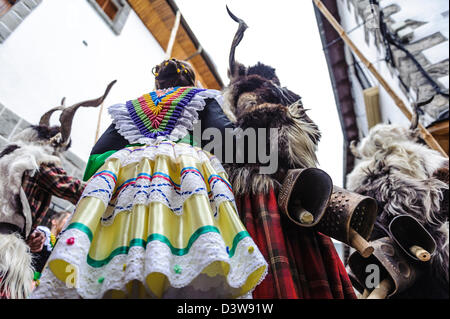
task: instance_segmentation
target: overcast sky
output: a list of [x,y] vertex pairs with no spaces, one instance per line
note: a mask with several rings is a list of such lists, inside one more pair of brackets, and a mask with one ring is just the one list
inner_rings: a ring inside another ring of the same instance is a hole
[[335,185],[342,186],[343,167],[342,163],[343,151],[343,138],[329,75],[311,0],[200,0],[175,0],[183,16],[202,45],[216,65],[225,85],[228,83],[227,73],[229,49],[238,25],[227,14],[225,4],[237,16],[245,21],[249,27],[236,51],[236,60],[246,65],[252,65],[260,61],[275,67],[282,85],[302,96],[304,107],[311,110],[307,113],[319,127],[322,133],[322,138],[318,148],[319,166],[331,176]]

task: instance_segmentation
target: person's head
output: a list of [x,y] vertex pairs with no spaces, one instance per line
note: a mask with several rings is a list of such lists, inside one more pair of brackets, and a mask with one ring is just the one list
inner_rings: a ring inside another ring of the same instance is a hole
[[71,214],[70,212],[66,211],[60,211],[62,212],[54,213],[51,218],[50,223],[51,230],[54,235],[58,235],[62,230],[64,226]]
[[154,67],[152,71],[155,77],[155,85],[156,89],[162,89],[174,87],[179,86],[195,86],[195,73],[192,67],[189,63],[172,58],[173,59],[166,60],[159,64]]

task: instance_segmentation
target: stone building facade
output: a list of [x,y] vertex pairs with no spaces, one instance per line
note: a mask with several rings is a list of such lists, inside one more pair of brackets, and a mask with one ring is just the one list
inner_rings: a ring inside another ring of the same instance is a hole
[[[388,47],[381,34],[378,21],[381,9],[387,28],[399,41],[406,50],[410,52],[441,91],[448,94],[449,84],[449,6],[448,1],[442,0],[425,1],[407,0],[383,0],[379,1],[359,0],[346,0],[346,12],[341,9],[340,13],[345,17],[351,11],[357,24],[363,24],[364,32],[364,39],[367,45],[377,50],[384,55]],[[445,114],[449,106],[449,99],[440,94],[436,94],[436,90],[411,58],[401,49],[391,44],[389,47],[393,58],[387,65],[392,76],[399,79],[399,87],[409,100],[425,100],[434,95],[436,96],[431,103],[424,107],[421,119],[424,126],[428,126]]]

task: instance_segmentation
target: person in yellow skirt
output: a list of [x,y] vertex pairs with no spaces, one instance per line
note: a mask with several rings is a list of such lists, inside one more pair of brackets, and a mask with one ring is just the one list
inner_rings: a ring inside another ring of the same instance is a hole
[[191,65],[171,58],[154,67],[156,90],[135,99],[114,105],[109,108],[113,123],[95,145],[87,166],[85,177],[88,183],[72,217],[58,239],[37,287],[30,298],[249,298],[253,290],[264,278],[267,272],[267,262],[239,219],[232,190],[225,171],[216,157],[194,145],[189,137],[194,123],[205,110],[214,108],[220,98],[220,91],[195,87],[195,75]]

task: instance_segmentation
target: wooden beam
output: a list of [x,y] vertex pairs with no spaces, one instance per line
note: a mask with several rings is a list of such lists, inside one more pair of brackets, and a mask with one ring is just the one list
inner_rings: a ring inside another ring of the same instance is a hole
[[365,101],[366,116],[369,129],[377,124],[381,122],[381,117],[379,105],[379,91],[378,87],[371,87],[364,90],[363,89],[364,103]]
[[178,10],[176,14],[174,25],[172,29],[169,41],[168,46],[166,50],[166,59],[170,59],[171,57],[173,47],[180,23],[181,16],[181,12]]
[[440,144],[442,147],[447,153],[448,155],[449,149],[449,120],[447,120],[435,124],[429,127],[428,126],[428,130]]
[[[170,39],[173,33],[176,20],[176,14],[166,0],[128,0],[129,4],[165,52],[168,51]],[[171,49],[171,57],[183,60],[197,52],[198,49],[193,42],[188,33],[183,26],[184,20],[181,14],[178,30]],[[203,87],[220,90],[222,85],[218,81],[202,55],[200,53],[189,61],[193,67],[196,74],[196,79],[200,81]]]
[[[313,0],[314,3],[328,21],[333,27],[341,38],[361,61],[371,72],[394,101],[394,102],[403,114],[411,121],[412,117],[412,113],[407,107],[402,100],[394,91],[373,65],[362,53],[349,37],[343,28],[320,0]],[[440,152],[444,156],[448,158],[447,154],[435,139],[421,123],[419,123],[418,127],[422,135],[422,137],[429,147]]]

